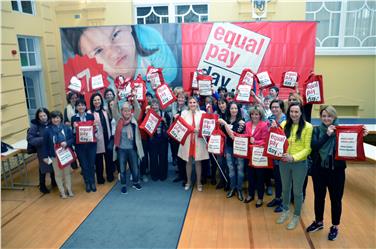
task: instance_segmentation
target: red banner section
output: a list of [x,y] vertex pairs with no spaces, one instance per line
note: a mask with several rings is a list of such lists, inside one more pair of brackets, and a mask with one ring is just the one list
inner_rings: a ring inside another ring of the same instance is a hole
[[[280,79],[284,72],[289,71],[297,72],[300,75],[299,86],[303,92],[303,83],[314,69],[315,48],[316,22],[253,22],[251,23],[220,23],[182,24],[182,54],[183,86],[185,90],[189,90],[191,85],[190,78],[190,73],[198,69],[203,69],[205,72],[213,77],[213,83],[215,87],[225,86],[228,90],[235,89],[244,68],[249,68],[255,73],[266,71],[270,72],[272,79]],[[283,97],[287,97],[289,89],[281,89],[280,94]],[[279,87],[282,82],[276,82]]]

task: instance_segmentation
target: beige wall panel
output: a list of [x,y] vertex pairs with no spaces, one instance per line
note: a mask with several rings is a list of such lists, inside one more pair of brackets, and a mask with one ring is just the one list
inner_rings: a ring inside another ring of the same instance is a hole
[[[1,59],[4,60],[12,60],[16,59],[19,60],[19,52],[18,45],[1,45]],[[17,53],[16,55],[12,55],[11,51],[16,49]]]
[[46,46],[51,45],[55,45],[55,33],[52,33],[52,32],[53,31],[49,31],[47,32],[51,32],[51,33],[44,33],[43,40]]
[[279,1],[273,1],[270,3],[268,3],[268,11],[269,9],[273,12],[270,14],[271,20],[305,20],[305,1],[281,0],[277,0]]
[[239,16],[239,14],[241,6],[244,6],[244,4],[240,4],[236,1],[212,1],[214,2],[210,2],[208,12],[209,10],[209,21],[213,22],[230,21],[238,21],[244,19]]
[[10,2],[6,1],[2,1],[0,2],[1,4],[0,6],[1,10],[9,11],[12,11]]
[[23,99],[24,100],[24,95],[21,96],[17,99],[21,101],[23,102],[18,104],[12,105],[10,105],[5,108],[1,110],[2,114],[2,120],[1,122],[2,124],[8,122],[8,121],[16,119],[25,115],[28,115],[26,110],[27,110],[26,102],[21,100]]
[[12,144],[24,139],[27,137],[27,129],[30,127],[26,127],[18,131],[11,136],[6,137],[5,140],[8,144]]
[[[44,52],[47,59],[56,59],[57,57],[56,46],[54,45],[48,45],[44,47]],[[55,37],[54,39],[54,44],[55,42]]]
[[14,134],[16,134],[22,131],[23,131],[29,127],[29,120],[27,114],[25,114],[22,118],[8,122],[4,123],[2,121],[1,129],[2,135],[2,139],[4,139],[6,141],[11,141],[16,142],[17,140],[11,136]]
[[20,71],[20,74],[12,76],[6,76],[1,78],[1,92],[4,93],[10,91],[12,91],[22,89],[24,88],[23,83],[22,75]]
[[2,71],[2,75],[6,76],[9,75],[13,75],[20,74],[21,72],[21,68],[20,61],[18,60],[12,60],[8,61],[1,61]]
[[133,24],[134,22],[132,1],[119,1],[117,2],[111,1],[107,3],[106,2],[105,17],[104,25],[118,25]]
[[46,59],[45,62],[47,67],[46,68],[48,72],[54,71],[52,72],[54,72],[58,70],[57,63],[56,59]]
[[[16,89],[18,90],[2,93],[1,95],[2,99],[1,101],[1,105],[2,107],[6,106],[5,109],[6,109],[10,106],[21,103],[25,103],[26,104],[25,92],[24,89]],[[3,112],[4,109],[0,110]]]
[[64,93],[64,86],[63,84],[59,82],[60,83],[52,84],[51,85],[51,93],[53,94],[60,93]]
[[59,72],[51,72],[47,74],[48,76],[48,80],[50,83],[51,84],[55,84],[55,82],[60,82],[57,84],[64,84],[62,83],[64,82],[60,81],[60,77],[58,73]]
[[5,44],[6,45],[15,45],[18,51],[18,46],[16,34],[15,29],[11,28],[7,26],[4,27],[4,23],[2,23],[1,34],[1,45]]

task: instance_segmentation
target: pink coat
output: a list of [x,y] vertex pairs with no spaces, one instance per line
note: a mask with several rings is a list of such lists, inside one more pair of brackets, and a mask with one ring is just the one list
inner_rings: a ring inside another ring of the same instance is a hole
[[254,138],[255,140],[253,144],[262,146],[265,145],[266,140],[268,135],[268,126],[267,122],[261,121],[258,123],[253,133],[252,132],[252,122],[250,121],[246,123],[245,130],[245,134],[249,135],[249,136]]
[[[105,144],[104,137],[103,128],[100,121],[100,117],[98,113],[96,112],[93,113],[95,121],[98,123],[97,128],[96,136],[97,142],[97,147],[96,152],[97,154],[104,153],[105,153],[107,144],[106,146]],[[111,132],[110,128],[110,124],[107,112],[103,110],[103,113],[106,120],[106,122],[109,138],[108,136],[108,140],[110,140]],[[91,111],[88,112],[91,113]]]

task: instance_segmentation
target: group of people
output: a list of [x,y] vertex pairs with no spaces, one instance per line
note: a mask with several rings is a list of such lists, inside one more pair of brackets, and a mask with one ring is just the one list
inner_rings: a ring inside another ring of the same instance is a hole
[[[338,123],[336,110],[331,106],[321,106],[320,111],[321,124],[314,128],[310,123],[310,113],[313,105],[304,105],[298,90],[290,93],[288,100],[284,101],[278,98],[279,88],[271,87],[267,96],[257,95],[252,92],[255,102],[251,104],[239,104],[234,101],[234,93],[221,88],[213,92],[213,96],[200,96],[198,90],[193,90],[189,95],[179,86],[173,90],[177,100],[165,110],[161,110],[158,100],[148,93],[146,102],[139,103],[134,97],[120,106],[114,90],[106,89],[102,97],[102,93],[93,93],[88,104],[77,93],[68,93],[64,115],[58,111],[49,112],[46,108],[38,109],[27,135],[28,142],[37,149],[39,164],[40,192],[45,193],[50,192],[45,183],[46,173],[51,173],[51,186],[57,186],[62,198],[72,197],[71,166],[58,167],[55,152],[56,145],[72,148],[76,152],[87,192],[96,192],[96,184],[104,184],[106,179],[109,183],[115,179],[114,174],[118,170],[121,186],[121,193],[127,194],[127,173],[129,168],[132,189],[141,190],[141,181],[148,182],[148,174],[153,181],[168,179],[168,153],[170,145],[173,164],[177,174],[174,182],[182,181],[185,190],[190,190],[196,181],[197,190],[202,193],[204,185],[209,177],[216,188],[227,190],[227,199],[236,195],[241,202],[249,203],[254,200],[257,192],[256,208],[262,207],[264,200],[265,186],[270,186],[270,178],[274,178],[275,188],[275,198],[266,206],[275,207],[274,211],[281,213],[275,223],[284,224],[290,217],[289,207],[293,198],[294,211],[286,229],[294,229],[298,224],[307,184],[307,173],[310,166],[314,189],[314,199],[315,221],[307,228],[307,232],[313,232],[323,228],[323,217],[326,191],[329,190],[332,208],[332,224],[328,236],[328,240],[336,240],[341,214],[341,202],[344,190],[346,162],[335,160],[335,128]],[[255,167],[250,160],[234,156],[233,141],[236,134],[244,134],[250,138],[250,144],[264,146],[271,127],[282,127],[289,143],[288,149],[281,160],[274,160],[269,167]],[[198,135],[202,113],[217,113],[220,128],[226,136],[223,155],[216,156],[208,153],[206,140]],[[188,136],[183,145],[169,138],[167,131],[170,126],[179,116],[194,128],[194,132]],[[75,144],[75,129],[79,122],[92,120],[94,125],[96,141],[83,144]],[[138,126],[152,108],[162,119],[153,136],[150,136]],[[248,182],[247,197],[243,196],[244,177]],[[191,177],[194,168],[196,177]]]

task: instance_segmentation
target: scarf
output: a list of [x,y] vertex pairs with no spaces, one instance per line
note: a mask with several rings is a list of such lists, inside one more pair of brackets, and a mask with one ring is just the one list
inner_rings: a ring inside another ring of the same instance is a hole
[[103,131],[103,133],[105,144],[108,144],[109,138],[109,132],[107,128],[106,118],[105,117],[102,110],[101,109],[99,110],[95,110],[99,115],[101,124]]
[[123,122],[122,121],[123,126],[125,129],[128,139],[132,141],[134,136],[133,133],[132,125],[130,123],[132,118],[130,118],[127,120],[126,120],[122,118]]
[[66,107],[67,118],[69,122],[71,122],[71,118],[75,115],[76,111],[75,113],[75,107],[70,104],[69,103]]
[[65,134],[63,129],[64,127],[64,125],[62,123],[58,125],[52,125],[52,131],[53,143],[55,144],[59,144],[67,139],[65,139]]
[[[319,152],[321,160],[321,167],[325,168],[329,168],[330,164],[331,159],[332,160],[336,139],[336,137],[334,133],[322,146],[319,150]],[[319,138],[320,140],[326,135],[328,127],[322,123],[319,127]],[[333,125],[337,126],[338,124],[337,118],[333,121]]]

